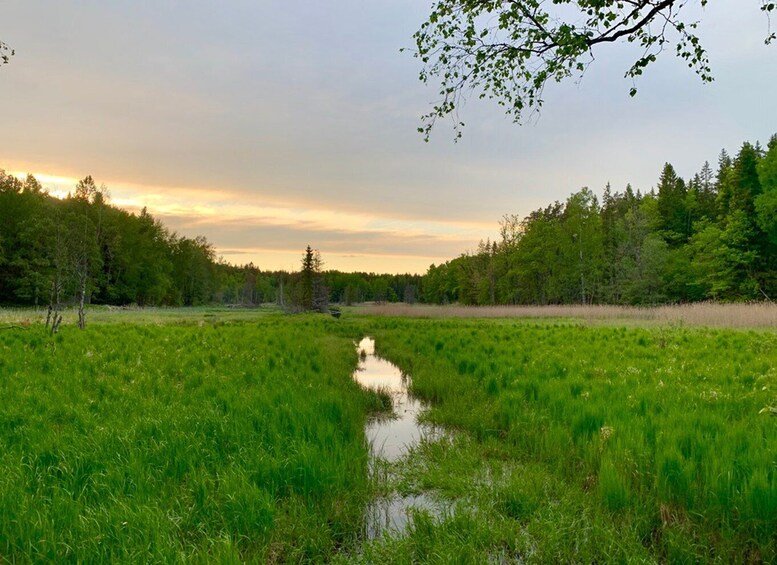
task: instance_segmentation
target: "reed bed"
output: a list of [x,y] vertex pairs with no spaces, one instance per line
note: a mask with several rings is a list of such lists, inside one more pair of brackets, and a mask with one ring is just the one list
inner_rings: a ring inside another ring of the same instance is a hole
[[[87,306],[87,324],[144,324],[163,325],[176,323],[223,322],[253,321],[269,314],[279,313],[279,307],[268,304],[249,308],[214,306],[182,307],[148,307],[128,306],[124,307],[106,306]],[[46,322],[47,308],[30,308],[0,307],[0,326],[24,326]],[[75,325],[77,318],[77,308],[69,305],[61,311],[63,318],[63,325]]]
[[389,317],[432,318],[561,318],[589,321],[641,322],[696,326],[743,328],[777,328],[777,304],[769,302],[747,303],[723,303],[705,302],[691,304],[638,307],[607,305],[494,306],[379,304],[360,306],[357,311],[367,315]]

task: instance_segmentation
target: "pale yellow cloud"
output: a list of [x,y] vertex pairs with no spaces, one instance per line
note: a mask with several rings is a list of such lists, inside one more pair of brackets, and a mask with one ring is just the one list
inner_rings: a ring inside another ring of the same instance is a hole
[[[280,201],[263,195],[225,190],[149,186],[125,182],[106,182],[111,203],[134,212],[145,208],[186,236],[205,235],[215,246],[218,254],[230,262],[240,264],[251,262],[262,268],[297,269],[300,250],[291,250],[288,242],[281,248],[276,240],[274,247],[234,246],[235,232],[245,231],[245,241],[252,241],[251,230],[261,229],[265,235],[273,227],[287,234],[291,231],[306,234],[305,239],[326,252],[328,267],[344,270],[363,270],[379,272],[424,272],[431,262],[438,263],[474,245],[485,236],[493,236],[495,225],[473,222],[459,222],[407,217],[331,207],[318,202]],[[73,189],[78,179],[61,175],[35,172],[35,176],[53,196],[64,197]],[[21,177],[27,174],[17,171],[10,173]]]

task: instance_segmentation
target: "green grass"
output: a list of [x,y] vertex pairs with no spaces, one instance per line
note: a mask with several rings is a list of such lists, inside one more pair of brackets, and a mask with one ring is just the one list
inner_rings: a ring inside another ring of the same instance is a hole
[[357,361],[352,339],[328,330],[329,320],[304,317],[289,319],[273,316],[253,324],[168,325],[93,325],[83,332],[67,325],[52,340],[41,327],[0,332],[0,554],[7,561],[165,562],[180,561],[318,561],[356,543],[362,530],[363,509],[370,491],[366,471],[368,454],[363,435],[364,416],[381,401],[358,387],[349,377]]
[[[38,324],[17,326],[24,315],[4,313],[12,328],[0,331],[0,560],[15,562],[362,562],[366,563],[601,562],[777,562],[777,420],[762,409],[777,405],[777,333],[762,331],[669,327],[620,327],[556,321],[452,319],[421,320],[365,317],[349,310],[340,321],[317,315],[283,316],[276,312],[201,308],[135,312],[90,310],[92,322],[83,333],[68,324],[53,338]],[[357,361],[354,339],[374,335],[379,353],[411,374],[414,391],[434,404],[424,417],[454,432],[441,440],[417,445],[404,460],[379,466],[382,485],[371,482],[363,427],[370,411],[385,410],[386,399],[360,389],[350,377]],[[365,508],[373,495],[390,492],[431,497],[445,512],[416,511],[407,532],[364,542]]]
[[385,552],[397,542],[403,550],[393,562],[406,562],[437,554],[443,561],[461,549],[450,526],[456,522],[473,536],[487,539],[482,549],[462,553],[462,561],[480,562],[497,549],[538,561],[620,561],[626,559],[669,561],[774,561],[777,557],[777,420],[760,411],[767,406],[777,406],[777,336],[772,332],[697,329],[592,327],[578,324],[458,320],[387,320],[373,322],[379,352],[413,376],[413,391],[436,404],[427,416],[431,421],[463,432],[452,450],[427,446],[423,464],[409,465],[399,483],[461,503],[453,516],[412,531],[404,540],[376,544],[363,555],[391,561]]

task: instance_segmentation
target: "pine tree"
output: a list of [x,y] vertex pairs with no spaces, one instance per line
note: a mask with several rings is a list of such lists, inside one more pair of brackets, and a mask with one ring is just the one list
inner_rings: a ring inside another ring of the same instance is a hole
[[302,263],[300,298],[300,305],[304,311],[311,311],[313,307],[313,292],[315,269],[315,258],[313,249],[308,245],[303,256]]

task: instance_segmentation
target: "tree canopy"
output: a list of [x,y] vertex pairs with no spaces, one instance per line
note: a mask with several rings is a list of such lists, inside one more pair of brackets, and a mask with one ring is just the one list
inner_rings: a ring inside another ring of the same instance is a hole
[[[419,76],[423,82],[440,81],[439,99],[425,116],[419,130],[427,140],[437,118],[452,118],[457,138],[462,134],[458,111],[467,95],[474,93],[479,97],[493,99],[518,123],[526,111],[538,110],[543,105],[543,92],[547,83],[583,75],[594,59],[594,51],[604,45],[625,42],[637,45],[641,53],[624,74],[632,80],[631,96],[637,92],[634,80],[665,50],[673,46],[676,56],[684,60],[704,82],[711,82],[713,77],[708,56],[696,33],[698,22],[687,19],[684,10],[689,0],[506,0],[438,0],[433,6],[429,17],[414,35],[416,46],[415,54],[424,64]],[[770,0],[756,0],[767,17],[777,8],[777,3]],[[766,44],[775,40],[775,34],[767,27]],[[697,5],[706,6],[709,0],[694,0]]]
[[343,273],[335,270],[324,271],[320,253],[309,247],[299,273],[262,270],[252,264],[231,265],[217,258],[216,250],[203,235],[191,238],[171,232],[145,209],[132,213],[112,205],[106,187],[97,184],[90,175],[78,182],[71,194],[62,199],[51,196],[35,177],[17,178],[0,170],[0,305],[21,305],[44,306],[50,302],[65,305],[79,303],[81,298],[92,304],[123,305],[187,305],[220,304],[248,306],[276,301],[280,304],[304,303],[306,309],[324,310],[329,302],[400,301],[414,302],[421,293],[421,276],[408,274]]
[[717,175],[707,162],[698,173],[684,180],[668,162],[661,170],[655,188],[644,194],[628,185],[623,192],[613,191],[608,184],[600,200],[587,187],[570,196],[564,203],[556,202],[521,219],[513,215],[504,216],[498,242],[482,242],[477,250],[437,266],[431,265],[423,281],[423,301],[436,303],[491,304],[543,304],[598,303],[642,305],[713,300],[735,301],[772,300],[777,296],[777,134],[764,149],[758,144],[744,143],[733,159],[724,150],[719,157]]

